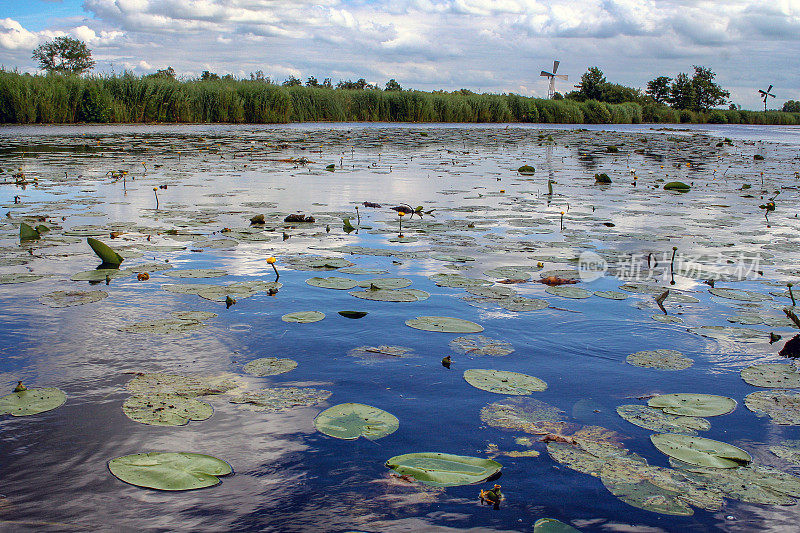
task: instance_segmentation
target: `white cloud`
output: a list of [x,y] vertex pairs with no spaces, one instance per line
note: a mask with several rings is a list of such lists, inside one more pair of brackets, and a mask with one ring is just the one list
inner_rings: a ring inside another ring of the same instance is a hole
[[0,19],[0,47],[11,50],[27,48],[32,48],[37,44],[38,38],[36,34],[29,31],[22,27],[20,23],[10,18]]

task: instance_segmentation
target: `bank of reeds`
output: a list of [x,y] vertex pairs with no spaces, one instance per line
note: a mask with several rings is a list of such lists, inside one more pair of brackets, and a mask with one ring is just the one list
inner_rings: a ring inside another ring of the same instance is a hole
[[73,123],[89,122],[98,123],[277,123],[331,121],[414,122],[500,122],[632,124],[645,122],[664,123],[796,124],[800,124],[800,114],[775,111],[714,110],[700,113],[686,110],[677,110],[658,104],[584,102],[530,98],[512,94],[478,94],[469,92],[352,90],[297,86],[285,87],[259,81],[226,79],[181,81],[172,79],[129,75],[84,77],[53,75],[32,75],[0,70],[0,123],[34,124]]

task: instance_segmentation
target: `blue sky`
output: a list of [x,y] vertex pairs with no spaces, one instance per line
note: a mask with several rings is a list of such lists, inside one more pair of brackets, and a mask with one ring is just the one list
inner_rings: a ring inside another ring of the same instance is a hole
[[731,92],[733,101],[753,110],[761,106],[756,90],[772,83],[777,97],[769,105],[778,107],[788,99],[800,100],[800,77],[796,75],[800,53],[800,0],[504,0],[0,0],[0,64],[35,73],[30,51],[37,45],[60,35],[71,35],[88,42],[100,72],[129,70],[141,74],[172,66],[181,75],[194,76],[205,70],[242,76],[260,70],[278,82],[290,76],[342,79],[362,78],[381,85],[393,77],[405,88],[510,92],[538,96],[546,95],[547,83],[538,73],[560,58],[560,73],[570,75],[569,82],[559,82],[558,90],[570,90],[589,66],[598,65],[611,81],[642,88],[654,77],[692,71],[692,65],[708,66],[718,74],[717,81]]

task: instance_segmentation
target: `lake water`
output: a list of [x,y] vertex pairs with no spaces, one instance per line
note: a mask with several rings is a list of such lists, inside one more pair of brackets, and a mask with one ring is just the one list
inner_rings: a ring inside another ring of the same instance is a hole
[[[800,466],[770,448],[795,449],[798,426],[778,423],[745,407],[744,397],[763,388],[743,382],[739,371],[753,364],[792,363],[777,353],[797,331],[781,310],[791,304],[785,285],[800,278],[798,128],[702,125],[573,127],[534,125],[303,124],[280,126],[56,126],[0,128],[0,204],[5,215],[0,224],[0,394],[9,394],[20,379],[29,387],[58,387],[68,398],[59,408],[24,418],[0,415],[0,529],[11,531],[533,531],[535,520],[549,516],[584,531],[792,531],[797,521],[800,478],[784,478],[771,496],[714,492],[716,504],[674,503],[681,491],[640,466],[624,480],[581,472],[557,460],[540,439],[547,434],[585,444],[551,443],[550,448],[613,444],[680,478],[682,490],[722,490],[709,481],[699,482],[651,443],[652,431],[623,420],[615,409],[667,393],[704,393],[733,398],[738,404],[732,413],[707,417],[711,427],[698,435],[747,450],[754,463],[794,475]],[[137,372],[219,376],[237,382],[235,391],[200,398],[214,407],[213,417],[181,426],[154,426],[133,421],[121,410]],[[127,454],[172,451],[206,453],[228,462],[235,471],[214,487],[184,492],[156,491],[123,483],[109,472],[108,461]],[[502,464],[501,476],[475,484],[439,488],[398,477],[384,465],[390,457],[416,452],[437,452],[492,459]],[[331,406],[349,402],[368,404],[397,416],[399,430],[374,441],[336,439],[315,429],[314,417]],[[454,317],[481,325],[480,335],[510,344],[515,351],[498,357],[454,350],[451,341],[466,334],[414,330],[404,322],[422,316]],[[238,393],[276,387],[301,387],[331,392],[323,402],[260,413],[230,401]],[[474,387],[462,377],[466,369],[492,369],[533,375],[548,384],[546,390],[515,398]],[[276,257],[280,290],[240,294],[233,305],[164,289],[170,285],[276,281],[267,257]],[[85,238],[103,240],[123,256],[123,276],[90,282],[71,279],[99,265]],[[409,303],[354,298],[384,278],[404,278],[429,297]],[[625,362],[634,351],[675,349],[694,362],[682,371],[645,368]],[[168,319],[187,310],[217,314],[171,334],[131,330],[132,324]],[[263,357],[290,358],[298,367],[278,375],[257,378],[242,370],[245,363]],[[65,307],[51,307],[53,291],[108,293],[100,301]],[[347,277],[366,286],[339,291],[308,285],[308,278]],[[309,255],[383,273],[365,274],[308,266]],[[478,491],[501,483],[505,499],[497,510],[479,504]],[[326,318],[312,323],[286,323],[281,316],[300,311],[322,311]],[[40,240],[19,242],[21,222],[50,227]],[[171,277],[187,269],[222,269],[221,278]],[[537,282],[543,273],[582,281],[554,289]],[[401,204],[430,213],[401,219],[392,208]],[[560,296],[562,287],[587,289],[586,299]],[[314,223],[285,223],[292,212],[315,216]],[[686,194],[662,189],[673,180],[692,185]],[[659,503],[686,511],[679,515],[653,511]],[[544,309],[514,311],[537,300],[550,304]],[[711,294],[708,280],[735,293]],[[347,310],[369,313],[355,320],[337,314]],[[516,172],[523,163],[537,168],[531,177]],[[617,291],[619,300],[597,296],[595,291]],[[608,173],[611,185],[595,184],[598,173]],[[772,473],[759,478],[762,488],[776,482]],[[670,288],[662,312],[655,298]],[[773,198],[777,208],[765,217],[764,204]],[[359,229],[345,233],[344,217]],[[260,213],[265,225],[249,224]],[[770,331],[783,337],[770,345]]]

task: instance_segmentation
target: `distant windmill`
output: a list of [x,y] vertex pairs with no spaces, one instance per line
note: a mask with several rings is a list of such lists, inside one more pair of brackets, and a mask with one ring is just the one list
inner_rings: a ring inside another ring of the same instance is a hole
[[560,75],[556,74],[558,67],[560,63],[558,60],[554,60],[552,72],[541,71],[540,76],[549,78],[549,82],[548,97],[552,99],[555,93],[555,78],[563,79],[564,80],[568,80],[568,75]]
[[767,110],[767,101],[768,97],[772,97],[775,98],[775,95],[770,93],[770,92],[774,85],[770,85],[766,91],[760,90],[757,91],[761,94],[761,98],[763,99],[764,103],[765,113]]

